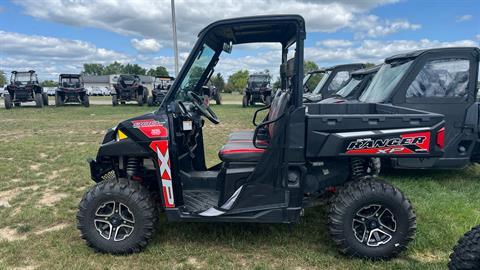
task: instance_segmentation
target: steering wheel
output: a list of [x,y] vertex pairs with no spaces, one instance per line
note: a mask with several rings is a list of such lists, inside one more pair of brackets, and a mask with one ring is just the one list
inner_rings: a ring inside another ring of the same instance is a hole
[[205,105],[202,98],[195,93],[191,91],[187,91],[187,95],[191,100],[193,104],[198,110],[204,116],[213,123],[215,124],[219,124],[220,122],[218,118],[214,112],[209,107]]

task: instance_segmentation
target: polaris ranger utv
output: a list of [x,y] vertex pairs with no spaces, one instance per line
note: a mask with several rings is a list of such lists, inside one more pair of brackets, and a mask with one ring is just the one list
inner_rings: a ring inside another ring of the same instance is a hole
[[129,101],[136,101],[140,107],[144,105],[143,104],[147,102],[148,96],[148,90],[141,83],[140,77],[136,75],[120,75],[117,80],[117,82],[114,86],[114,90],[112,93],[112,105],[116,107],[119,103],[124,104]]
[[48,97],[46,93],[44,93],[43,88],[40,86],[36,72],[33,70],[31,70],[26,72],[12,71],[9,85],[7,85],[5,94],[4,95],[5,109],[11,109],[14,103],[15,106],[21,106],[21,102],[28,102],[35,101],[35,105],[40,108],[44,106],[48,106]]
[[464,167],[472,162],[480,162],[480,104],[476,98],[480,49],[475,47],[459,47],[455,48],[439,48],[415,51],[390,57],[386,59],[368,87],[359,98],[359,102],[372,103],[385,103],[403,107],[428,111],[445,115],[445,128],[443,132],[445,139],[445,154],[441,157],[431,158],[387,159],[385,165],[390,165],[394,168],[411,168],[415,169],[437,168],[444,169]]
[[[365,175],[364,160],[377,156],[420,157],[442,156],[442,137],[437,135],[443,127],[443,115],[382,104],[302,104],[303,52],[306,33],[303,17],[296,15],[273,15],[230,19],[214,22],[202,30],[195,45],[158,111],[123,121],[106,133],[95,160],[90,160],[91,178],[97,183],[82,197],[77,215],[78,225],[82,238],[97,251],[121,254],[141,251],[153,236],[158,215],[157,208],[161,208],[168,221],[185,222],[243,222],[297,224],[304,209],[315,204],[317,200],[334,192],[328,212],[328,229],[333,240],[342,252],[351,256],[376,259],[389,259],[402,251],[413,238],[416,226],[415,215],[411,204],[401,191],[387,183]],[[230,52],[233,45],[260,42],[276,42],[282,45],[280,71],[281,85],[270,106],[257,110],[253,117],[256,128],[248,133],[251,139],[242,141],[230,139],[219,151],[220,163],[210,168],[205,166],[204,143],[202,128],[206,126],[204,118],[216,125],[221,122],[210,107],[205,106],[199,93],[223,51]],[[268,109],[268,114],[261,122],[256,120],[258,113]]]
[[156,106],[160,105],[166,95],[172,84],[174,80],[174,78],[169,76],[155,76],[153,86],[152,92],[151,93],[152,95],[148,97],[147,102],[148,106]]
[[55,106],[61,106],[67,103],[79,103],[86,107],[89,107],[89,97],[83,83],[82,76],[79,74],[60,74],[59,77],[58,87],[55,92]]
[[252,105],[259,102],[269,106],[271,102],[272,98],[272,89],[270,85],[270,80],[271,78],[269,74],[259,73],[249,75],[247,82],[247,86],[244,92],[242,102],[242,106],[245,107]]
[[322,70],[324,73],[322,78],[315,88],[310,92],[304,94],[304,100],[307,102],[317,102],[330,97],[334,94],[350,80],[352,71],[362,69],[366,65],[357,63],[358,64],[348,64],[333,66],[326,69]]
[[351,73],[351,79],[339,90],[329,98],[320,101],[320,103],[340,103],[348,101],[353,101],[357,100],[366,88],[368,87],[376,73],[377,73],[381,66],[382,65],[378,65],[372,67],[358,70]]

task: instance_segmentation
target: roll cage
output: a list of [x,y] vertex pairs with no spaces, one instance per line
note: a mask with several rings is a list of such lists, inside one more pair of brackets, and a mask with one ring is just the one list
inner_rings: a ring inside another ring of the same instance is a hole
[[[292,105],[298,107],[302,105],[303,81],[303,52],[304,40],[306,36],[304,19],[300,16],[296,15],[273,15],[269,16],[261,16],[230,19],[218,21],[209,25],[200,32],[196,43],[191,53],[187,59],[166,97],[166,102],[163,102],[161,106],[165,106],[175,100],[178,91],[190,70],[196,58],[200,57],[205,44],[215,52],[206,67],[202,72],[194,87],[194,91],[199,93],[218,61],[221,53],[226,46],[247,43],[280,43],[282,46],[282,62],[280,74],[281,80],[281,88],[284,89],[290,88]],[[290,81],[285,74],[287,68],[288,52],[295,45],[295,58],[293,66],[294,75]],[[223,43],[223,46],[218,45]]]

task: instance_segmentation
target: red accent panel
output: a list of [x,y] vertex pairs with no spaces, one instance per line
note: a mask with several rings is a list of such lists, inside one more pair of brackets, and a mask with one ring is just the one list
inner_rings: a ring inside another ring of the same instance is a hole
[[139,129],[143,134],[149,138],[155,138],[168,137],[168,129],[161,123],[153,119],[145,119],[143,120],[136,120],[132,121],[132,123],[133,127]]
[[443,150],[445,146],[445,129],[443,126],[437,133],[437,137],[436,142],[437,146],[438,146]]
[[250,153],[265,152],[265,149],[249,148],[245,148],[247,149],[232,149],[220,150],[221,155],[222,154],[226,154],[241,153]]
[[170,161],[169,157],[168,144],[168,140],[158,140],[156,141],[152,141],[149,146],[157,155],[158,160],[159,172],[161,176],[162,183],[162,187],[165,206],[167,208],[171,208],[175,207],[174,195],[173,190],[173,185],[171,177]]

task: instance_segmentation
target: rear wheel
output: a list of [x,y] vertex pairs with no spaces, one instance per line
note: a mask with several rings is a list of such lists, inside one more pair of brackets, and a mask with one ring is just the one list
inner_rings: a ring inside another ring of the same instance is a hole
[[118,106],[119,102],[118,104],[118,98],[116,94],[113,94],[112,97],[112,105],[114,106]]
[[448,265],[450,270],[471,269],[478,269],[480,266],[480,226],[477,226],[470,231],[465,234],[458,242],[458,244],[454,247],[453,252],[450,256],[450,261]]
[[47,93],[42,93],[43,104],[44,106],[48,106],[49,104],[48,97]]
[[13,106],[10,94],[5,94],[4,97],[5,108],[7,109],[11,109]]
[[44,104],[43,103],[43,98],[41,94],[39,93],[35,93],[34,99],[35,101],[36,107],[41,108],[42,108]]
[[106,252],[114,254],[125,254],[137,252],[143,250],[153,235],[155,230],[155,226],[158,216],[155,205],[147,189],[137,182],[124,179],[101,181],[90,189],[83,197],[79,205],[77,216],[77,227],[81,233],[81,237],[86,240],[87,244],[91,247],[100,252]]
[[147,89],[144,89],[143,92],[143,102],[144,104],[147,103],[148,99],[148,93]]
[[394,257],[406,248],[409,242],[413,240],[416,228],[416,218],[411,204],[401,191],[387,183],[370,179],[347,183],[333,199],[329,211],[328,223],[330,235],[342,253],[352,256],[373,259],[388,259]]

